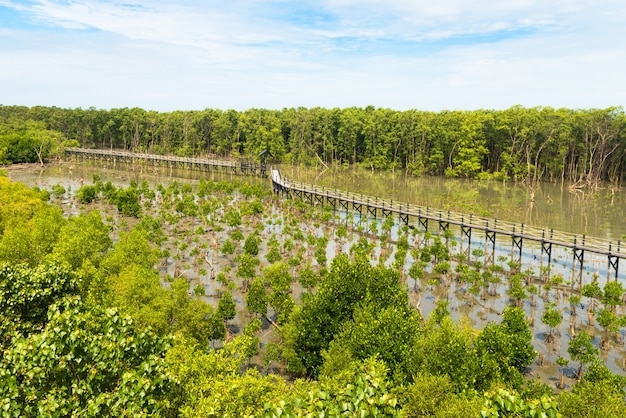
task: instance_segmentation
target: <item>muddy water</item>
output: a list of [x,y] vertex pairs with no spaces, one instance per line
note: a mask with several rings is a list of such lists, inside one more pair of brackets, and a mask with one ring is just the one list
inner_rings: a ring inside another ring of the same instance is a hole
[[[395,173],[374,173],[364,170],[346,170],[319,172],[290,167],[280,167],[283,175],[292,179],[408,203],[475,214],[613,239],[626,235],[624,190],[605,188],[592,193],[571,192],[557,185],[543,184],[535,189],[533,201],[528,189],[510,184],[435,178],[414,178]],[[524,299],[522,306],[531,321],[535,347],[544,359],[543,366],[533,366],[532,372],[543,376],[547,380],[556,379],[558,373],[555,361],[560,356],[567,357],[567,345],[574,333],[584,329],[594,335],[596,346],[600,344],[601,328],[593,324],[586,311],[590,301],[583,297],[575,312],[567,300],[572,290],[547,288],[536,277],[543,266],[540,246],[524,245],[524,270],[535,271],[534,285],[538,288],[538,296]],[[117,170],[98,164],[94,166],[66,165],[61,166],[12,168],[8,173],[11,179],[46,188],[58,183],[75,191],[83,184],[90,184],[94,174],[117,185],[126,186],[132,181],[147,180],[151,186],[161,183],[166,185],[174,181],[194,184],[201,178],[268,182],[267,179],[243,178],[232,174],[160,171],[153,169]],[[503,280],[495,296],[472,295],[465,284],[454,280],[448,289],[427,279],[416,282],[407,278],[412,303],[419,306],[424,314],[431,312],[438,300],[449,300],[451,315],[457,319],[465,316],[475,328],[482,328],[490,321],[499,321],[500,313],[510,302],[506,294],[509,285]],[[357,226],[369,220],[337,212],[336,223],[315,227],[316,234],[328,236],[327,256],[330,261],[338,251],[348,252],[351,245],[359,239],[360,234],[352,232],[349,239],[340,239],[334,235],[338,223]],[[626,357],[623,330],[612,336],[613,348],[603,352],[605,362],[615,372],[623,373]],[[563,318],[562,325],[558,328],[555,342],[548,344],[544,342],[548,329],[540,320],[547,301],[556,303]],[[571,254],[554,251],[552,272],[563,276],[566,281],[571,279]],[[451,253],[485,247],[484,237],[474,237],[471,243],[463,240],[459,231],[454,231],[456,245]],[[511,257],[510,242],[497,241],[495,260]],[[587,282],[595,272],[606,272],[606,259],[591,266],[583,273]],[[219,290],[216,282],[198,277],[193,279],[204,284],[208,295],[214,295]],[[266,219],[265,238],[274,233],[281,233],[283,227]],[[213,257],[214,262],[234,267],[231,261],[223,257],[215,247]],[[395,249],[392,244],[386,251],[388,266],[393,262]],[[234,294],[240,313],[243,309],[244,296],[238,292]],[[161,272],[173,275],[174,266],[171,261]],[[383,249],[379,246],[374,249],[373,260],[379,259]],[[392,240],[398,239],[399,231],[397,226],[390,231]],[[414,261],[408,254],[404,267],[406,272]],[[271,217],[281,216],[280,209],[272,208]],[[207,303],[217,304],[215,298],[206,296]],[[206,237],[207,243],[224,237]],[[294,289],[294,298],[298,299],[301,289]],[[239,318],[238,325],[245,325],[246,318]],[[303,230],[312,230],[309,225],[301,225]],[[618,313],[622,316],[626,311],[620,306]],[[568,371],[571,376],[575,365],[571,364]],[[378,238],[369,236],[372,242],[378,242]],[[380,222],[377,231],[383,230]],[[181,261],[191,264],[191,259]]]
[[[293,180],[431,208],[495,218],[545,228],[603,238],[614,241],[626,241],[626,190],[609,185],[593,191],[570,189],[564,184],[541,183],[533,188],[503,182],[407,176],[402,173],[378,172],[362,169],[331,169],[323,171],[291,166],[281,166],[282,175]],[[557,290],[546,287],[537,277],[546,264],[540,245],[526,242],[524,246],[522,270],[534,272],[534,284],[538,291],[537,297],[529,296],[522,305],[531,323],[535,347],[543,361],[541,366],[534,364],[532,373],[540,375],[547,381],[556,381],[558,373],[557,359],[562,356],[568,359],[567,346],[573,335],[585,330],[594,337],[596,346],[600,345],[601,331],[587,311],[590,301],[583,297],[581,304],[575,307],[568,303],[569,296],[577,291],[566,288]],[[448,289],[428,284],[426,279],[417,284],[409,278],[407,287],[420,290],[411,294],[413,303],[418,303],[425,314],[433,310],[437,300],[449,300],[451,315],[457,319],[467,317],[475,328],[482,328],[490,321],[499,321],[499,315],[510,302],[506,294],[508,286],[504,280],[497,295],[483,298],[470,295],[466,287],[454,280]],[[602,351],[602,358],[610,369],[623,375],[626,367],[626,352],[624,348],[624,329],[612,336],[612,349]],[[549,274],[562,276],[566,283],[576,283],[571,250],[554,247]],[[582,275],[582,284],[590,282],[594,274],[598,275],[602,287],[608,278],[608,264],[605,257],[587,255]],[[555,332],[555,341],[545,343],[549,328],[540,321],[546,303],[556,303],[562,317],[562,324]],[[476,233],[471,243],[463,240],[461,231],[453,228],[454,238],[461,248],[485,248],[485,238]],[[512,257],[510,238],[497,237],[494,260]],[[626,273],[623,266],[618,277],[626,289]],[[572,376],[576,365],[570,363],[566,368],[566,375]],[[626,314],[624,307],[620,307],[618,315]],[[413,262],[408,256],[407,269]]]
[[417,177],[400,172],[379,172],[356,168],[320,170],[284,165],[280,167],[282,175],[290,179],[324,186],[432,208],[489,217],[546,228],[604,238],[611,240],[626,240],[626,189],[608,185],[592,191],[567,188],[567,184],[540,183],[532,189],[509,182],[484,181],[438,177]]

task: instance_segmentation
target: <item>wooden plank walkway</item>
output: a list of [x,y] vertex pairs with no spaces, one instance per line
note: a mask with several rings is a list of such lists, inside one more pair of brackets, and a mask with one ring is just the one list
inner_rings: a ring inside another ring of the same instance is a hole
[[436,222],[441,230],[445,230],[451,225],[459,226],[465,235],[469,238],[472,230],[485,232],[486,240],[495,245],[495,235],[503,235],[511,237],[514,246],[518,248],[521,256],[523,239],[542,244],[542,250],[548,257],[548,264],[551,256],[552,245],[573,250],[574,262],[578,263],[582,273],[585,252],[606,256],[611,270],[618,276],[619,259],[626,259],[626,248],[622,247],[622,243],[599,238],[542,228],[495,219],[458,213],[450,211],[443,211],[406,203],[390,201],[375,197],[295,182],[281,176],[279,170],[273,169],[270,174],[275,192],[293,195],[302,199],[308,199],[311,203],[328,204],[335,208],[352,209],[376,218],[377,212],[383,216],[395,215],[402,222],[408,225],[411,217],[428,230],[428,221]]
[[87,158],[100,158],[130,162],[143,161],[152,163],[165,164],[173,166],[208,169],[212,168],[235,172],[240,172],[244,174],[266,176],[267,173],[265,165],[254,164],[247,162],[240,162],[205,158],[185,157],[180,157],[176,156],[129,152],[130,151],[74,148],[70,147],[65,149],[66,155]]
[[[472,231],[482,231],[485,235],[485,245],[491,244],[492,257],[495,249],[496,236],[509,236],[512,241],[512,251],[517,250],[521,261],[523,240],[541,243],[542,255],[547,257],[548,267],[550,265],[553,246],[571,249],[573,253],[573,269],[577,269],[581,279],[586,253],[606,256],[608,263],[607,275],[613,273],[617,279],[619,275],[619,259],[626,259],[626,251],[620,240],[616,241],[542,228],[489,218],[433,209],[401,202],[390,201],[370,196],[294,182],[281,176],[280,171],[272,168],[271,173],[272,188],[276,192],[306,200],[313,204],[329,205],[336,209],[342,209],[356,211],[365,216],[378,217],[396,216],[399,221],[407,225],[416,220],[420,226],[427,230],[429,221],[437,223],[440,231],[445,231],[452,225],[458,226],[466,237],[471,241]],[[97,158],[134,163],[138,161],[142,161],[174,167],[224,170],[241,174],[267,176],[266,164],[261,165],[233,161],[128,152],[129,151],[74,148],[66,148],[66,155],[87,158]]]

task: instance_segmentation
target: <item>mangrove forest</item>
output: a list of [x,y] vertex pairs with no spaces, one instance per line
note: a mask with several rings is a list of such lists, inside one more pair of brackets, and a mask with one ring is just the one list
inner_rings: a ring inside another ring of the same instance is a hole
[[621,184],[626,173],[626,118],[621,107],[602,109],[555,109],[548,107],[525,108],[518,106],[505,110],[444,111],[436,112],[414,110],[398,111],[370,106],[363,108],[291,108],[279,110],[251,109],[244,111],[208,109],[200,111],[155,112],[138,108],[100,109],[68,109],[49,107],[0,106],[0,163],[35,162],[55,150],[54,144],[70,141],[76,146],[189,156],[206,155],[255,159],[266,149],[273,162],[314,165],[361,165],[372,169],[403,170],[417,175],[426,174],[456,177],[509,179],[530,184],[541,180],[566,182],[574,186],[595,186],[604,180]]

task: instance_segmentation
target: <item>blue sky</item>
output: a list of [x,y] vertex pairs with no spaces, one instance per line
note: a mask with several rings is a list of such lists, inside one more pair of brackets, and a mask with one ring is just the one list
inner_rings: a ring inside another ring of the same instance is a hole
[[161,111],[213,108],[243,110],[252,108],[376,106],[402,110],[504,109],[514,105],[590,108],[624,105],[626,94],[626,3],[622,0],[585,1],[555,0],[315,0],[187,0],[175,2],[160,0],[89,1],[85,0],[0,0],[0,104],[9,105],[112,108],[134,106]]

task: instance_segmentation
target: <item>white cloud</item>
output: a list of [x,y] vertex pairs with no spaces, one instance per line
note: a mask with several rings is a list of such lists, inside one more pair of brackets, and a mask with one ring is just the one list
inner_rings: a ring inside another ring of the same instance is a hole
[[375,105],[399,109],[500,108],[516,104],[579,107],[599,107],[622,104],[626,93],[620,72],[626,67],[626,56],[618,41],[626,35],[624,6],[616,0],[602,2],[556,0],[548,2],[531,1],[391,0],[384,2],[369,0],[324,0],[316,2],[267,1],[196,1],[170,2],[141,0],[132,5],[120,1],[46,0],[23,2],[0,0],[0,6],[8,7],[34,19],[35,28],[0,30],[0,90],[6,105],[11,103],[111,107],[134,106],[163,110],[212,107],[244,109],[254,107]]

